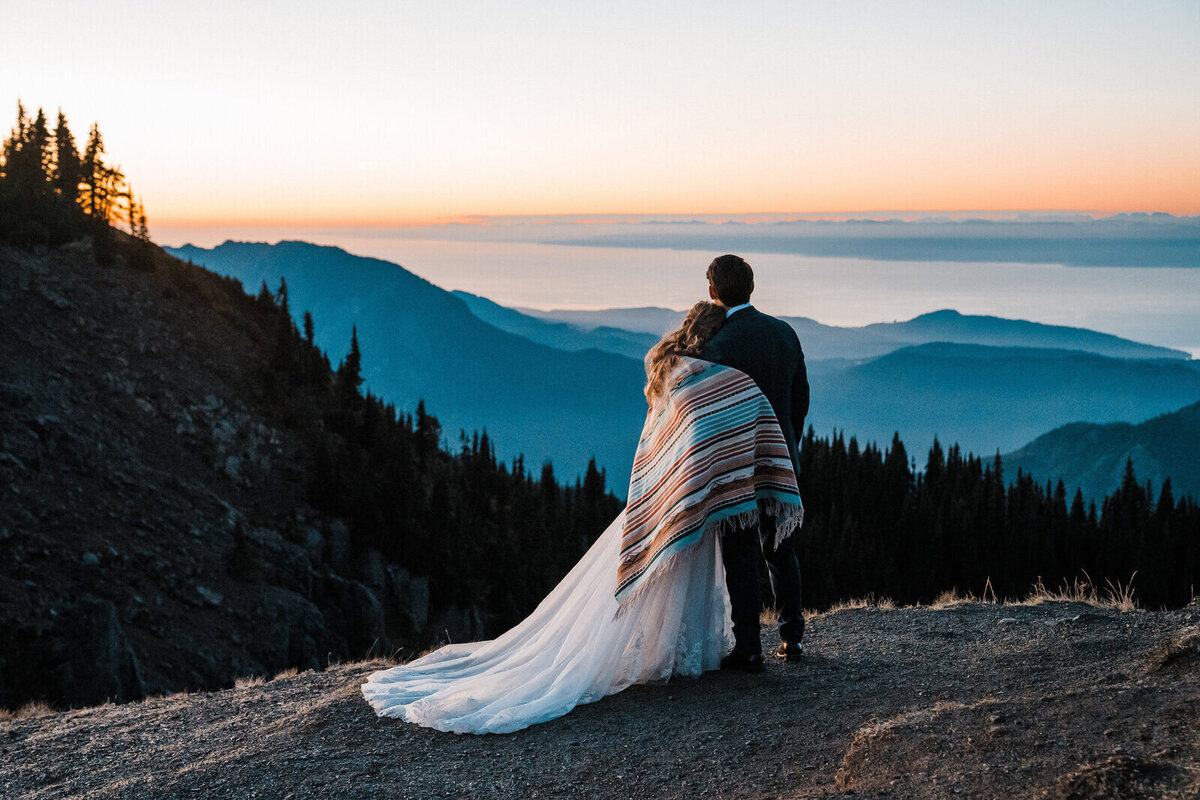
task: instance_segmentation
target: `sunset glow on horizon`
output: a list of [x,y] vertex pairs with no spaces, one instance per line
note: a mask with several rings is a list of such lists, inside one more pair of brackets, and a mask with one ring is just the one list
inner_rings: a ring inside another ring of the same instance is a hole
[[[1189,2],[822,4],[767,2],[736,9],[720,3],[606,4],[399,4],[361,0],[338,9],[275,2],[217,2],[194,8],[128,0],[82,5],[52,0],[5,8],[12,37],[0,57],[0,102],[67,112],[77,139],[98,119],[109,151],[145,200],[152,226],[285,225],[376,226],[425,225],[503,215],[862,213],[875,209],[1156,211],[1200,215],[1200,4]],[[96,57],[95,40],[111,55]]]

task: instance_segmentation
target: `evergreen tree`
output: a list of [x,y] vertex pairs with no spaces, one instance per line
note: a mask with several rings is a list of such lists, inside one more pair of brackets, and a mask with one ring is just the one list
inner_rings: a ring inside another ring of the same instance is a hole
[[0,155],[0,175],[10,181],[21,184],[28,176],[22,165],[22,154],[29,139],[29,130],[31,123],[23,104],[18,98],[17,107],[17,118],[15,124],[8,137],[4,140]]
[[41,191],[48,189],[53,178],[54,166],[54,146],[43,109],[39,108],[36,116],[29,130],[29,139],[27,145],[30,151],[30,185],[36,187]]
[[337,383],[341,390],[350,398],[356,397],[359,388],[363,382],[361,371],[361,353],[359,348],[356,325],[352,327],[352,335],[349,353],[339,366],[337,373]]
[[56,191],[72,205],[78,202],[81,171],[81,161],[73,135],[69,129],[66,117],[60,108],[54,133],[55,149],[53,184]]
[[103,161],[104,149],[103,140],[97,123],[93,123],[90,129],[88,138],[81,161],[80,185],[78,198],[81,207],[86,214],[94,218],[108,219],[100,212],[106,205],[106,200],[103,196],[106,184],[103,176],[106,169]]
[[134,234],[137,239],[144,242],[150,242],[150,237],[144,203],[140,197],[137,199],[137,212],[136,229]]
[[281,277],[280,286],[275,295],[275,303],[279,306],[286,316],[290,319],[290,310],[288,296],[288,290],[285,277]]

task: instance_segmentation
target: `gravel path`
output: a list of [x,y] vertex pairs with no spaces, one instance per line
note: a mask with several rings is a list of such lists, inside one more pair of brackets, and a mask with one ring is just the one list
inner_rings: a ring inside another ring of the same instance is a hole
[[504,736],[457,736],[375,717],[357,691],[362,678],[385,662],[351,664],[215,693],[185,695],[0,721],[0,796],[7,798],[449,798],[630,797],[645,798],[980,797],[1123,798],[1200,796],[1200,604],[1172,612],[1120,612],[1079,603],[1047,602],[1033,605],[958,604],[938,609],[851,609],[819,615],[810,620],[805,663],[770,663],[765,674],[711,673],[697,680],[632,688],[551,722]]

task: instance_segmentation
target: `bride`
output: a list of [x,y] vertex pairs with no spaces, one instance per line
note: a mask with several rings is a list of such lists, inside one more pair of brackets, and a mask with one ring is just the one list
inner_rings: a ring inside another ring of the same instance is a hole
[[767,399],[745,373],[695,358],[725,322],[726,309],[711,302],[693,306],[680,328],[664,337],[646,356],[648,414],[636,452],[627,505],[571,571],[526,619],[494,640],[448,645],[411,662],[371,674],[361,690],[377,714],[455,733],[507,733],[562,716],[579,704],[593,702],[636,683],[664,682],[673,676],[692,677],[717,668],[734,645],[719,533],[755,524],[760,512],[775,516],[777,543],[787,537],[804,515],[787,446]]

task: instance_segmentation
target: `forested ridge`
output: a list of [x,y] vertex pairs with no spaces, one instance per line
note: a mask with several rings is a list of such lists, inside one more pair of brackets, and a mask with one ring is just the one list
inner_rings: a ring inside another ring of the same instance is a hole
[[1038,484],[1028,474],[1006,475],[999,455],[987,460],[935,442],[922,469],[917,468],[897,435],[886,450],[840,434],[818,439],[810,427],[801,445],[800,487],[807,515],[796,545],[801,563],[806,604],[819,608],[849,597],[878,596],[906,604],[931,601],[941,592],[952,589],[1000,599],[1023,597],[1040,584],[1052,589],[1079,580],[1103,592],[1132,584],[1135,600],[1148,607],[1186,605],[1200,586],[1200,508],[1192,496],[1175,497],[1169,479],[1159,488],[1140,483],[1130,462],[1121,487],[1098,502],[1085,503],[1081,491],[1068,498],[1063,482]]
[[65,113],[60,109],[52,126],[41,107],[32,117],[18,100],[16,122],[0,148],[0,241],[22,247],[64,244],[85,235],[91,236],[98,261],[111,264],[117,243],[113,228],[123,223],[140,246],[124,245],[124,256],[144,265],[149,254],[145,246],[150,240],[145,207],[120,167],[106,160],[106,148],[98,123],[91,124],[83,149],[79,149]]
[[302,427],[313,447],[313,470],[306,497],[315,509],[348,520],[356,547],[372,547],[414,573],[430,577],[431,603],[466,606],[481,601],[500,627],[519,620],[549,591],[620,511],[621,503],[606,487],[606,474],[592,461],[583,477],[561,487],[550,463],[541,465],[536,477],[519,456],[510,464],[497,460],[487,432],[459,432],[455,444],[449,446],[438,422],[421,401],[409,414],[361,389],[362,355],[353,329],[348,353],[334,371],[313,341],[314,323],[310,314],[303,315],[303,332],[296,326],[288,305],[286,281],[273,293],[264,283],[256,299],[270,321],[274,343],[270,366],[264,373],[270,404],[288,425]]

